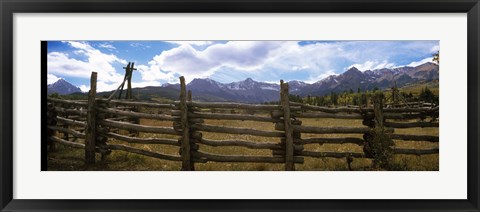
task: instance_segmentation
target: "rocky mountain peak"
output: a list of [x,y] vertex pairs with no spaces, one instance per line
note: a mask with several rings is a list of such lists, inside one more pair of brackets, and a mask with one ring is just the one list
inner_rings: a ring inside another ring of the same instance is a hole
[[79,92],[81,92],[80,88],[77,87],[73,85],[67,81],[63,79],[60,79],[56,81],[56,82],[49,85],[47,85],[47,92],[48,94],[57,93],[61,95],[65,95],[74,93]]

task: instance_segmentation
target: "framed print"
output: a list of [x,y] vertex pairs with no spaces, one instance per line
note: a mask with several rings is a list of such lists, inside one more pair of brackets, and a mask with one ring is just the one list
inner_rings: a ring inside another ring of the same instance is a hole
[[62,1],[2,1],[2,52],[1,211],[101,210],[156,210],[160,211],[253,210],[323,210],[327,211],[396,210],[416,211],[431,210],[479,211],[478,82],[478,1],[339,1],[255,1],[251,2],[189,1],[173,2],[161,1],[117,1],[68,2]]

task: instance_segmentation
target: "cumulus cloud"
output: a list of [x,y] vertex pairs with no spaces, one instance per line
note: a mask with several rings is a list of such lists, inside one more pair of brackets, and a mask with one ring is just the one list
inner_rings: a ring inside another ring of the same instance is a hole
[[315,76],[311,76],[306,80],[303,82],[309,83],[311,84],[319,81],[329,76],[335,75],[339,75],[332,70],[329,70],[319,75]]
[[409,64],[404,66],[406,66],[415,67],[423,64],[428,62],[432,62],[433,58],[434,57],[430,57],[419,61],[412,62]]
[[60,79],[62,79],[52,74],[47,74],[47,84],[50,85],[48,84],[52,84],[54,83]]
[[[418,54],[428,54],[422,56],[429,56],[431,51],[438,49],[438,42],[427,42],[355,41],[321,42],[273,41],[233,41],[218,43],[210,41],[166,41],[178,45],[173,48],[159,52],[147,63],[136,65],[144,83],[134,83],[134,87],[152,85],[158,85],[162,82],[178,83],[178,76],[185,76],[187,82],[197,78],[209,77],[215,79],[220,79],[226,82],[242,80],[245,76],[254,77],[261,81],[276,81],[280,78],[287,79],[299,79],[309,82],[314,82],[330,75],[338,74],[353,66],[362,71],[374,69],[389,68],[395,67],[397,63],[402,64],[411,63],[405,56],[418,58]],[[92,70],[99,71],[99,81],[104,82],[101,89],[114,89],[123,79],[123,74],[117,74],[111,64],[118,63],[126,64],[125,60],[119,58],[112,54],[105,54],[94,48],[85,42],[67,42],[75,49],[74,53],[87,59],[84,60],[73,58],[67,54],[59,52],[51,52],[48,56],[51,63],[51,73],[60,76],[69,76],[89,78]],[[136,48],[151,48],[142,42],[132,42],[127,45]]]
[[[117,83],[107,83],[103,81],[97,81],[97,92],[110,91],[115,90],[117,89],[121,82]],[[88,92],[90,89],[90,85],[80,85],[79,88],[80,88],[82,92]]]
[[[307,75],[308,81],[315,80],[322,76],[343,72],[348,68],[354,66],[362,71],[373,69],[390,68],[395,67],[396,63],[391,61],[405,60],[405,55],[412,57],[419,54],[428,54],[438,42],[411,41],[407,42],[375,41],[351,41],[329,42],[313,42],[303,45],[296,41],[231,41],[224,43],[209,43],[187,41],[178,42],[179,46],[162,52],[157,55],[145,66],[140,71],[144,80],[176,80],[176,76],[182,75],[186,77],[187,82],[195,78],[202,78],[209,77],[227,79],[232,79],[247,73],[252,76],[259,75],[281,77],[286,74],[290,76],[295,73]],[[196,44],[198,45],[205,44],[205,48],[198,49],[192,46]]]
[[[118,84],[122,82],[124,75],[117,73],[113,65],[114,63],[127,64],[126,60],[118,58],[116,55],[103,53],[99,50],[94,48],[86,42],[67,41],[68,44],[75,49],[75,53],[86,58],[85,60],[81,60],[70,57],[67,53],[57,52],[51,52],[47,55],[48,73],[67,77],[90,78],[92,72],[94,71],[98,73],[98,80],[97,85],[98,91],[105,91],[115,89]],[[82,91],[89,90],[89,88],[81,87]]]
[[380,62],[376,61],[367,61],[361,64],[354,64],[348,67],[348,69],[354,67],[361,71],[372,70],[386,68],[391,68],[395,67],[395,65],[394,63],[390,63],[387,61]]
[[214,44],[203,50],[197,50],[188,44],[183,45],[163,52],[155,57],[149,63],[149,67],[142,67],[142,79],[159,80],[172,77],[174,73],[185,76],[188,82],[194,78],[199,78],[211,76],[216,71],[221,68],[228,68],[249,71],[253,71],[262,68],[266,61],[270,60],[274,54],[274,50],[280,47],[277,42],[264,42],[233,41],[223,44]]
[[161,80],[169,82],[176,82],[177,80],[174,74],[174,72],[170,72],[162,71],[158,65],[154,64],[150,65],[152,66],[141,65],[137,66],[137,69],[141,75],[143,81],[144,80],[150,82],[158,80]]

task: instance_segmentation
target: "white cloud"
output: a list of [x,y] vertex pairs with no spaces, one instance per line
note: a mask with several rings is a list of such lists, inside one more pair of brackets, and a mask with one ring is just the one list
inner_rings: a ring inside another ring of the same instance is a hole
[[132,87],[137,88],[135,87],[140,87],[155,86],[161,86],[162,84],[160,82],[156,81],[145,81],[143,82],[132,82]]
[[173,72],[166,72],[161,70],[159,66],[154,64],[154,65],[149,66],[141,65],[137,66],[137,69],[141,75],[143,80],[147,81],[151,81],[162,80],[168,82],[176,82],[177,80]]
[[62,79],[52,74],[47,74],[47,84],[50,85],[48,84],[52,84],[54,83],[60,79]]
[[104,48],[109,50],[112,51],[117,49],[112,45],[108,43],[102,43],[98,45],[100,48]]
[[90,90],[90,86],[84,85],[80,85],[79,88],[80,88],[82,92],[88,92]]
[[310,76],[309,79],[305,80],[304,82],[311,84],[328,77],[332,75],[339,75],[337,74],[332,70],[329,70],[323,73],[324,74],[314,76]]
[[354,64],[348,67],[347,69],[354,67],[361,71],[371,70],[387,68],[391,68],[395,67],[395,65],[394,63],[390,63],[387,61],[380,62],[376,61],[366,61],[365,63],[359,64]]
[[406,66],[415,67],[423,64],[428,62],[432,62],[433,57],[429,57],[419,61],[412,62],[409,64],[404,66]]
[[131,43],[130,46],[133,47],[137,48],[139,47],[144,49],[149,48],[151,48],[151,46],[142,44],[143,43],[134,42],[136,43]]
[[293,71],[297,71],[304,70],[310,68],[309,66],[305,65],[303,66],[293,66],[292,69]]
[[[108,91],[112,91],[118,89],[118,87],[121,85],[119,84],[110,84],[102,82],[97,82],[97,92]],[[150,86],[161,86],[161,83],[157,81],[146,81],[142,82],[132,82],[132,88],[140,88]],[[87,92],[90,90],[90,86],[88,85],[82,85],[78,87],[80,88],[82,92]],[[126,88],[126,84],[124,88],[125,90]]]
[[146,80],[160,80],[171,79],[174,73],[185,76],[187,81],[191,81],[194,78],[201,78],[210,76],[217,70],[221,68],[230,68],[249,71],[257,70],[263,66],[267,60],[271,58],[272,51],[280,46],[278,42],[259,42],[235,41],[222,44],[215,44],[210,46],[203,50],[196,50],[191,45],[187,44],[162,52],[156,56],[149,63],[149,67],[142,67],[142,78]]
[[430,52],[435,53],[440,50],[440,49],[439,45],[436,45],[432,47],[430,51]]
[[[143,80],[158,80],[173,79],[173,73],[185,76],[187,82],[195,78],[201,78],[210,77],[219,70],[237,70],[237,72],[248,72],[252,75],[256,72],[262,71],[264,76],[281,76],[281,73],[296,72],[308,72],[308,75],[313,76],[309,81],[319,78],[317,76],[330,75],[335,72],[329,70],[338,70],[336,60],[361,60],[361,50],[349,51],[344,50],[344,45],[350,45],[355,42],[321,43],[317,43],[309,45],[300,45],[295,41],[231,41],[226,43],[217,43],[200,50],[195,49],[189,44],[184,44],[175,48],[162,52],[156,56],[148,63],[150,67],[144,67],[142,73]],[[360,67],[361,69],[370,68],[376,68],[391,67],[395,65],[386,61],[381,62],[372,62],[364,64]],[[232,76],[236,72],[231,72]],[[265,73],[270,71],[270,75]]]
[[428,53],[435,43],[422,41],[409,43],[395,42],[344,41],[340,42],[320,42],[301,45],[296,41],[231,41],[226,43],[217,43],[207,44],[202,48],[194,48],[192,43],[184,42],[179,46],[162,52],[155,56],[141,72],[143,80],[176,80],[176,76],[181,75],[185,76],[187,83],[194,78],[212,77],[216,78],[241,80],[240,76],[247,74],[251,76],[270,77],[262,80],[268,81],[279,77],[288,78],[296,72],[302,76],[314,76],[310,80],[318,79],[317,76],[330,75],[330,69],[334,73],[341,73],[351,64],[361,70],[388,68],[395,67],[394,59],[407,55],[411,57],[420,54]]
[[[101,92],[108,91],[116,90],[120,84],[122,82],[118,83],[107,83],[103,81],[97,81],[97,92]],[[80,85],[79,88],[80,88],[82,92],[88,92],[90,89],[90,85]]]
[[213,44],[213,41],[165,41],[165,42],[181,45],[189,45],[202,46],[209,45]]
[[[127,61],[119,58],[113,54],[106,54],[94,48],[86,42],[68,41],[67,42],[70,46],[76,49],[74,52],[82,56],[87,57],[85,61],[72,58],[66,53],[56,52],[51,52],[47,55],[48,65],[48,74],[55,74],[59,76],[69,77],[90,78],[91,74],[93,71],[97,72],[97,91],[106,91],[118,85],[122,82],[124,75],[117,73],[112,64],[116,63],[127,64]],[[81,88],[83,92],[85,89],[90,90],[85,87]]]

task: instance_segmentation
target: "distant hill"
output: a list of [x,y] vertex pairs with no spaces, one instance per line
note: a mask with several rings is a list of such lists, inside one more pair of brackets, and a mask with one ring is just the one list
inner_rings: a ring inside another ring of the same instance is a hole
[[80,88],[79,88],[75,86],[63,79],[60,79],[54,83],[47,85],[47,94],[51,94],[56,93],[63,95],[71,94],[74,93],[81,92]]

